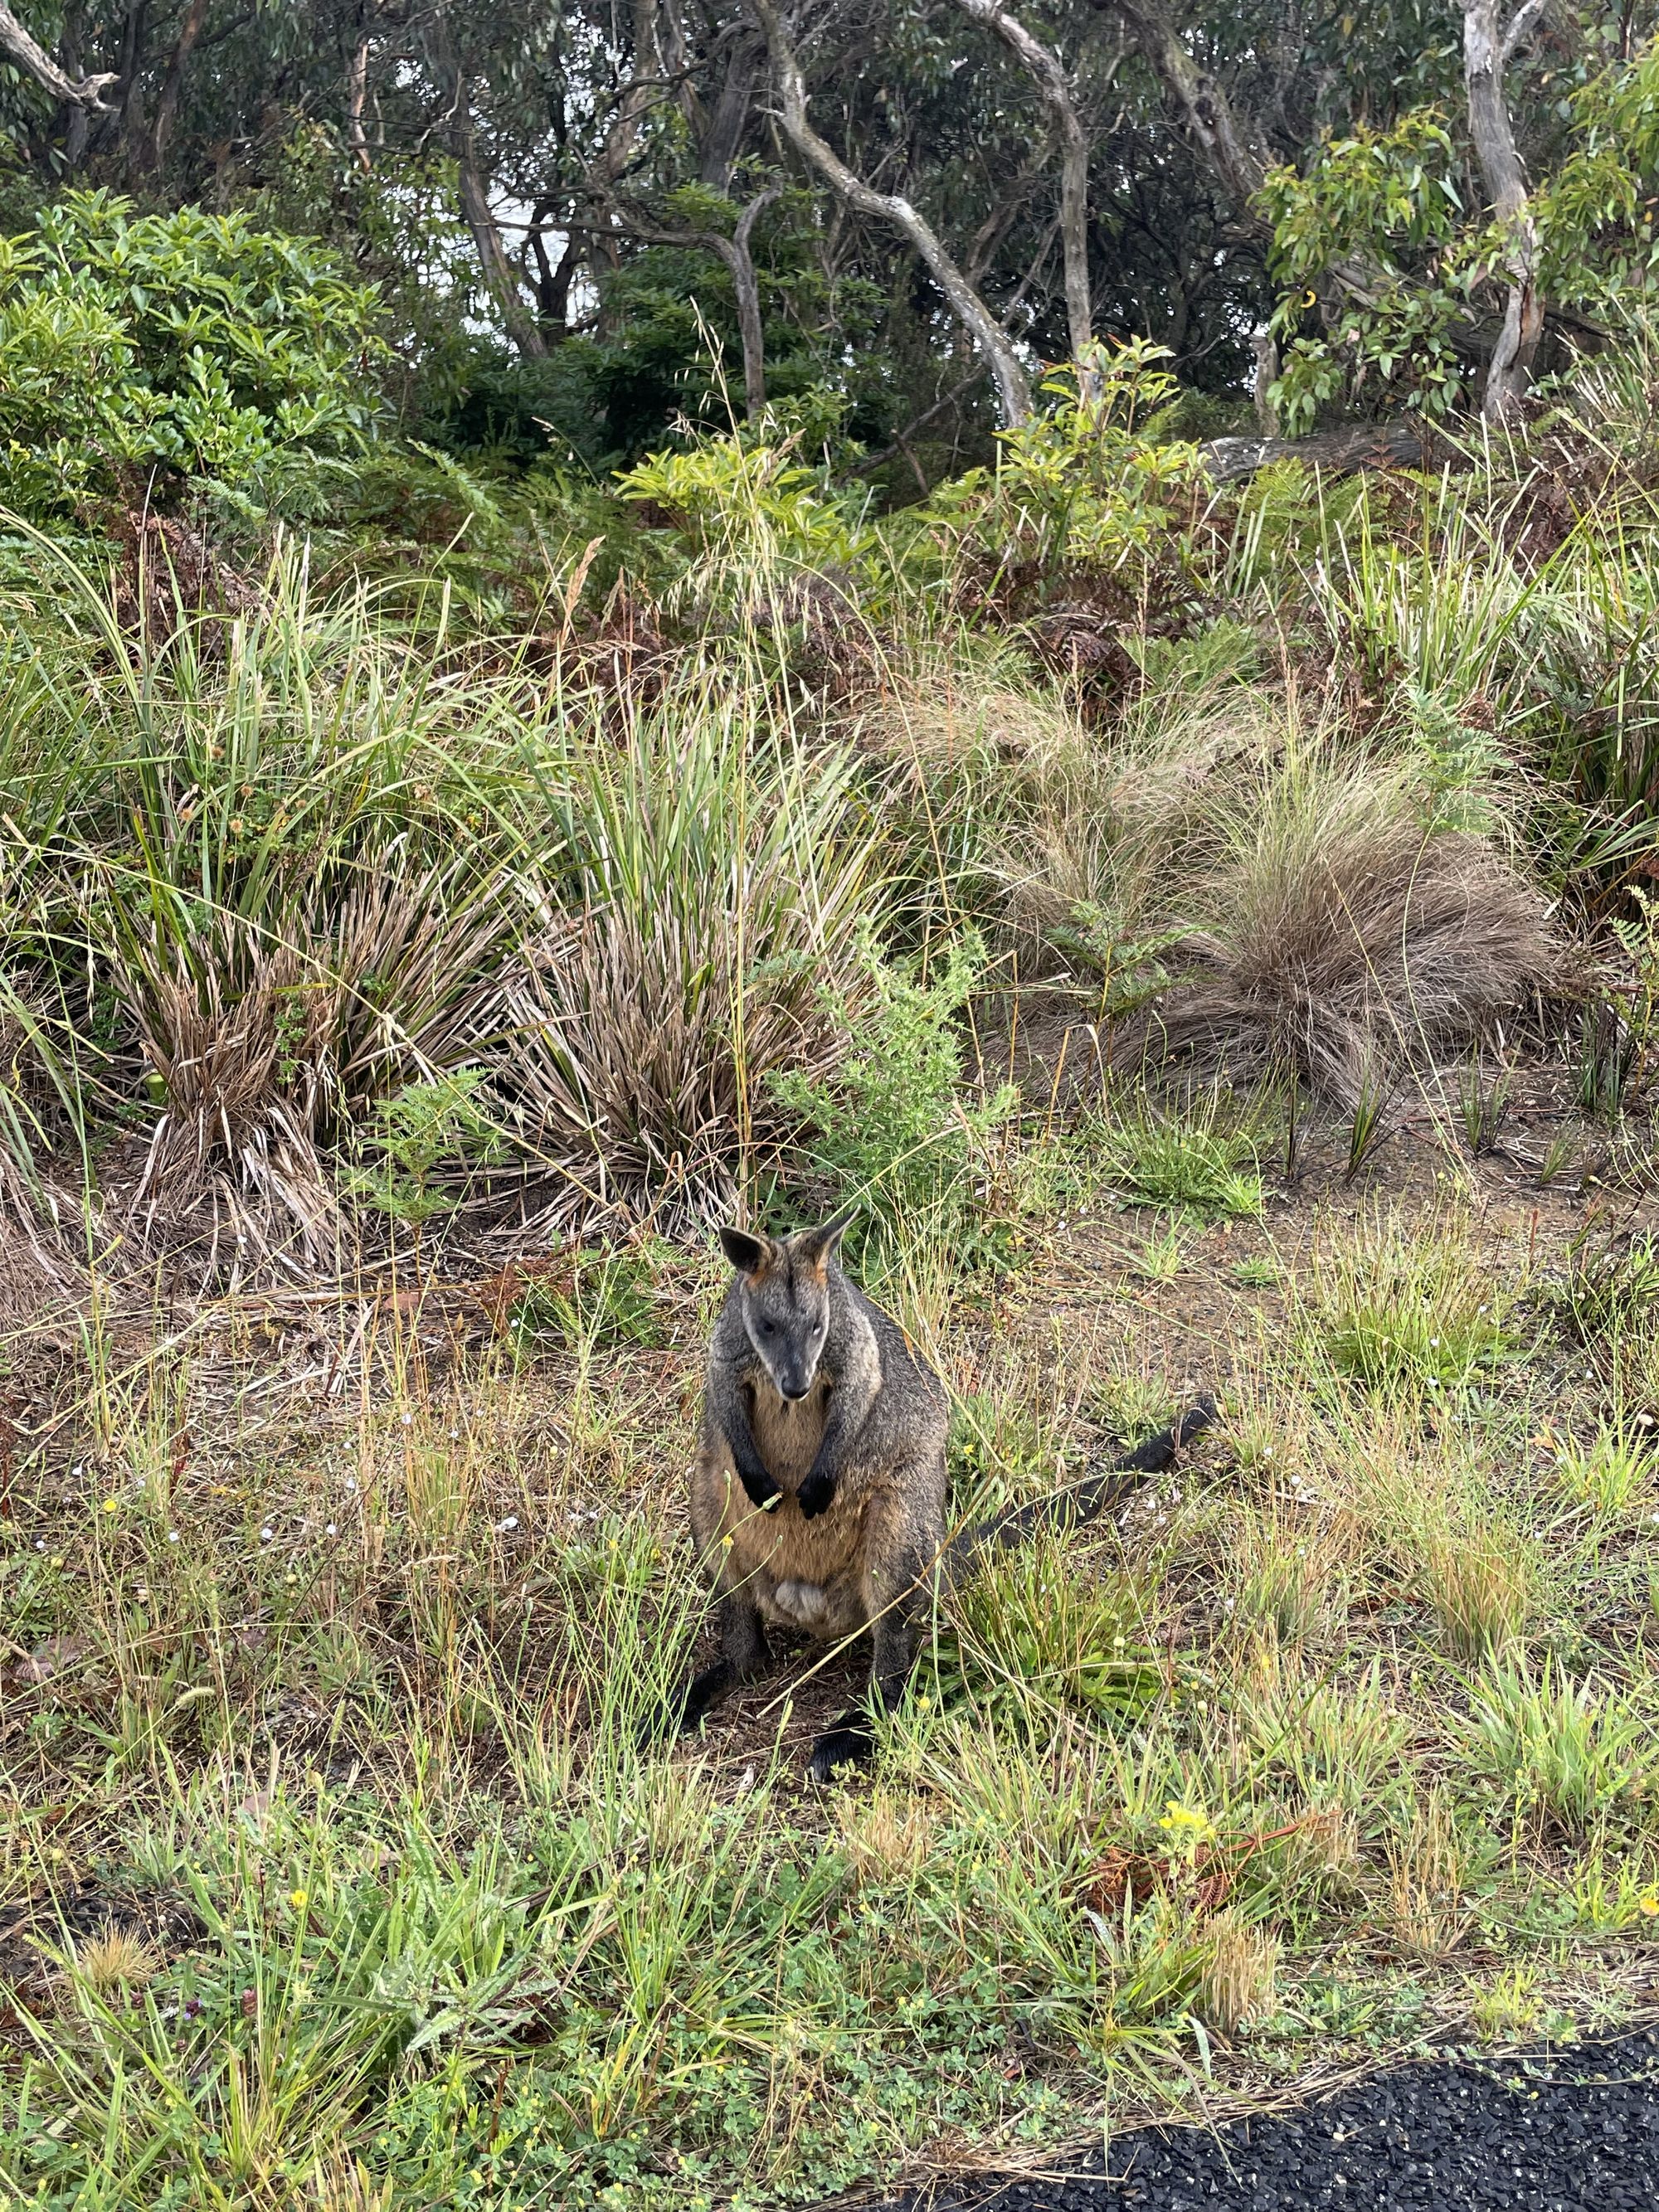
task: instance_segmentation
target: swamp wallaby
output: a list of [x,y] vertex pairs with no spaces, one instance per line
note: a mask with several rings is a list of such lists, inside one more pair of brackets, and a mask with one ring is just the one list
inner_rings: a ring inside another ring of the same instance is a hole
[[[870,1629],[873,1644],[870,1698],[890,1711],[902,1698],[913,1666],[916,1613],[933,1575],[959,1571],[976,1553],[1093,1516],[1130,1487],[1121,1479],[1160,1469],[1214,1414],[1207,1401],[1103,1475],[945,1539],[947,1399],[944,1385],[899,1326],[848,1281],[836,1258],[850,1213],[781,1240],[722,1228],[721,1244],[738,1273],[715,1326],[707,1381],[702,1437],[690,1475],[690,1527],[701,1560],[718,1595],[722,1656],[690,1682],[677,1717],[681,1726],[695,1723],[717,1698],[765,1670],[768,1620],[831,1641]],[[809,1769],[816,1780],[869,1757],[874,1743],[870,1705],[850,1710],[815,1744]]]

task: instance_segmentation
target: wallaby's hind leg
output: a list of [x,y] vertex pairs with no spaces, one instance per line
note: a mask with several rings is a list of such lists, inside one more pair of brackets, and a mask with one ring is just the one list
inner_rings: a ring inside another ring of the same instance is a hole
[[678,1711],[672,1716],[676,1732],[696,1725],[715,1703],[736,1688],[761,1676],[769,1662],[769,1651],[760,1613],[746,1595],[736,1592],[722,1596],[720,1606],[721,1656],[694,1676],[678,1699]]
[[891,1713],[902,1700],[914,1665],[920,1584],[931,1563],[908,1529],[883,1528],[872,1516],[869,1534],[871,1557],[866,1576],[866,1597],[872,1623],[872,1666],[868,1694],[865,1704],[850,1708],[814,1744],[808,1771],[813,1781],[827,1782],[836,1767],[866,1765],[875,1753],[874,1707]]

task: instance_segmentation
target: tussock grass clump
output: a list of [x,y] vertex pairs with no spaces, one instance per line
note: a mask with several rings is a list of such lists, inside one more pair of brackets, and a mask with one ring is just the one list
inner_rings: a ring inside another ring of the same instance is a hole
[[508,995],[514,1030],[503,1056],[521,1139],[547,1178],[554,1215],[611,1207],[676,1221],[731,1206],[743,1173],[776,1150],[799,1121],[774,1096],[769,1079],[785,1070],[810,1083],[836,1066],[869,989],[865,933],[876,892],[872,837],[848,820],[851,793],[846,762],[762,747],[732,702],[690,698],[632,731],[621,748],[592,748],[580,757],[562,800],[567,906],[528,945],[525,974]]
[[1204,1216],[1252,1217],[1261,1212],[1264,1194],[1255,1138],[1248,1128],[1225,1125],[1218,1098],[1212,1096],[1181,1115],[1160,1114],[1143,1101],[1133,1115],[1107,1124],[1097,1139],[1108,1176],[1136,1197],[1153,1204]]
[[1272,1933],[1231,1913],[1222,1913],[1210,1921],[1206,1936],[1207,1954],[1198,1995],[1198,2011],[1206,2022],[1230,2037],[1253,2022],[1266,2019],[1274,2009],[1281,1945]]
[[111,1923],[95,1934],[84,1937],[72,1948],[71,1960],[74,1975],[98,1998],[118,2001],[124,1993],[142,1989],[160,1972],[161,1961],[154,1948],[141,1937]]
[[1495,1369],[1516,1347],[1510,1325],[1514,1291],[1495,1277],[1488,1260],[1474,1248],[1455,1212],[1427,1233],[1407,1225],[1397,1212],[1377,1208],[1345,1236],[1317,1241],[1311,1251],[1304,1308],[1310,1351],[1327,1360],[1336,1372],[1382,1395],[1462,1391]]
[[1575,1683],[1548,1657],[1536,1677],[1515,1666],[1496,1666],[1471,1686],[1470,1745],[1478,1770],[1491,1776],[1508,1794],[1517,1812],[1570,1838],[1583,1837],[1598,1820],[1625,1806],[1659,1772],[1659,1734],[1651,1714],[1590,1678]]
[[1008,867],[1018,913],[1101,987],[1098,1016],[1121,1015],[1109,1048],[1114,1065],[1138,1066],[1173,1060],[1243,1081],[1292,1070],[1318,1093],[1351,1109],[1436,1055],[1462,1048],[1556,975],[1559,957],[1542,898],[1489,831],[1446,822],[1413,749],[1367,753],[1242,706],[1235,692],[1147,702],[1097,753],[1081,743],[1053,752],[1034,779],[1036,795]]
[[1334,760],[1283,770],[1238,800],[1221,826],[1221,851],[1189,908],[1194,925],[1180,942],[1183,978],[1123,1032],[1118,1054],[1184,1057],[1246,1077],[1291,1067],[1322,1095],[1352,1109],[1391,1071],[1464,1042],[1539,988],[1554,971],[1557,957],[1540,899],[1482,837],[1425,824],[1420,796],[1402,768]]
[[1231,1548],[1237,1577],[1235,1616],[1243,1626],[1267,1630],[1290,1644],[1299,1644],[1318,1632],[1342,1607],[1344,1571],[1352,1554],[1354,1532],[1346,1515],[1285,1508],[1275,1500],[1264,1510],[1246,1510],[1233,1534]]
[[1471,1863],[1449,1800],[1443,1790],[1432,1786],[1416,1800],[1404,1830],[1391,1836],[1386,1847],[1389,1873],[1387,1902],[1391,1933],[1408,1956],[1427,1963],[1444,1960],[1460,1945],[1474,1919],[1465,1895]]
[[1164,1687],[1164,1674],[1149,1644],[1145,1597],[1127,1575],[1093,1574],[1060,1541],[1050,1540],[998,1553],[951,1596],[956,1648],[942,1643],[941,1687],[948,1693],[959,1684],[986,1696],[1011,1692],[1108,1714],[1132,1714],[1145,1709]]

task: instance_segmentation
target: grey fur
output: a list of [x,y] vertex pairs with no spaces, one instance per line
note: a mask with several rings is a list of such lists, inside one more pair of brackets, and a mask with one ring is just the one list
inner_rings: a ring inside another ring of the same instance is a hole
[[[902,1698],[914,1664],[917,1611],[936,1576],[956,1577],[977,1553],[1094,1516],[1150,1470],[1164,1465],[1213,1414],[1207,1401],[1109,1473],[945,1541],[947,1399],[945,1386],[900,1326],[847,1279],[836,1255],[848,1215],[780,1241],[722,1229],[722,1244],[738,1272],[716,1322],[708,1364],[702,1436],[690,1474],[690,1525],[701,1562],[718,1596],[722,1656],[687,1686],[676,1718],[689,1726],[728,1691],[757,1677],[768,1666],[767,1620],[834,1639],[870,1630],[873,1647],[869,1697],[890,1711]],[[874,1748],[869,1705],[850,1710],[814,1745],[810,1771],[822,1781],[839,1765],[863,1762]]]

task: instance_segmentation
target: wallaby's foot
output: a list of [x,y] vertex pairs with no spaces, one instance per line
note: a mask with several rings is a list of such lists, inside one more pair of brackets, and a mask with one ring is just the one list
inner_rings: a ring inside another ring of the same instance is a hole
[[637,1737],[640,1749],[650,1749],[700,1723],[708,1711],[732,1686],[732,1670],[726,1661],[717,1661],[695,1675],[686,1686],[654,1705],[641,1723]]
[[837,1768],[866,1766],[873,1760],[876,1747],[875,1733],[867,1711],[855,1707],[842,1716],[835,1727],[815,1741],[807,1771],[814,1783],[828,1784]]

